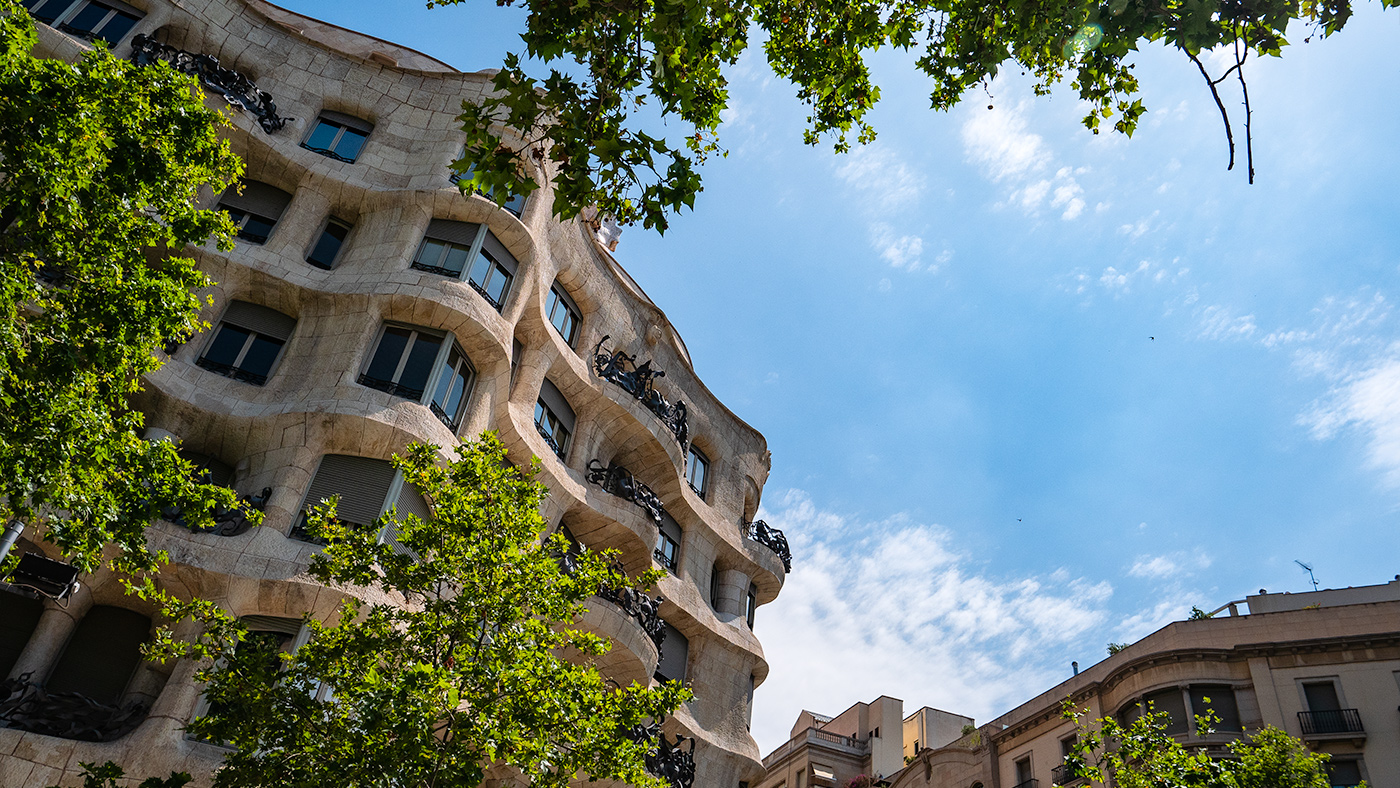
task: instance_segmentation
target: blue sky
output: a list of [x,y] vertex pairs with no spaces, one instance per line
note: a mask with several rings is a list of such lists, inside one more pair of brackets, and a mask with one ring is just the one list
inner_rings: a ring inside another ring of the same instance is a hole
[[[801,707],[832,713],[880,693],[989,719],[1104,656],[1104,643],[1137,639],[1197,605],[1209,610],[1251,592],[1310,589],[1294,558],[1313,563],[1323,587],[1388,582],[1400,569],[1400,314],[1400,210],[1396,198],[1400,16],[1369,4],[1332,40],[1290,47],[1285,59],[1251,64],[1257,185],[1229,171],[1219,116],[1192,65],[1171,53],[1149,48],[1137,60],[1149,112],[1134,139],[1086,133],[1070,92],[1034,99],[1025,80],[1006,77],[950,114],[927,110],[928,86],[897,52],[876,57],[883,94],[876,144],[844,157],[800,144],[804,111],[758,57],[746,57],[731,74],[733,100],[722,139],[730,155],[705,167],[706,192],[663,238],[634,227],[625,232],[617,256],[677,325],[710,389],[767,437],[774,457],[763,513],[794,542],[795,568],[779,601],[759,611],[758,627],[773,673],[758,693],[754,732],[764,752],[781,743]],[[296,0],[290,8],[414,47],[468,70],[496,66],[522,14],[484,2],[429,11],[414,3]]]

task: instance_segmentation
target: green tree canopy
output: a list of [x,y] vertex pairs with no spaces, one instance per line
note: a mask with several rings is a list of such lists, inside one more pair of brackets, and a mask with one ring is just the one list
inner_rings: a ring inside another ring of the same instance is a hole
[[210,283],[189,258],[167,253],[213,237],[228,246],[232,228],[223,212],[197,210],[193,203],[200,186],[222,190],[241,174],[241,164],[217,133],[228,121],[205,107],[195,81],[163,64],[143,69],[112,57],[101,44],[75,63],[33,57],[36,35],[31,17],[13,0],[0,2],[0,519],[47,527],[45,539],[58,545],[84,570],[94,569],[108,543],[119,547],[118,565],[129,570],[151,568],[160,558],[148,553],[143,529],[165,508],[180,508],[192,524],[206,523],[215,507],[234,505],[231,491],[192,483],[192,468],[171,445],[141,440],[142,416],[128,407],[142,375],[159,367],[158,348],[173,338],[186,338],[200,329],[196,291]]
[[[324,551],[313,558],[310,575],[326,585],[357,588],[374,603],[350,601],[332,626],[310,621],[311,638],[293,654],[278,658],[275,644],[248,638],[201,675],[212,711],[189,726],[194,733],[235,747],[215,777],[216,788],[293,787],[420,788],[481,785],[488,765],[514,768],[536,786],[562,788],[578,773],[646,788],[663,788],[667,784],[646,772],[646,757],[658,747],[652,726],[691,696],[677,681],[654,687],[611,685],[590,662],[611,648],[607,639],[571,626],[600,586],[619,588],[633,581],[609,566],[610,553],[569,552],[564,536],[544,537],[546,525],[538,510],[546,488],[506,462],[504,446],[490,433],[457,449],[457,460],[443,467],[435,446],[415,445],[393,462],[431,504],[431,518],[384,516],[374,529],[338,523],[332,501],[313,513],[310,528],[328,540]],[[661,573],[649,569],[637,582],[653,583]],[[380,543],[380,530],[397,536]]]
[[[1066,760],[1070,775],[1101,785],[1113,785],[1125,788],[1327,788],[1331,785],[1326,769],[1328,754],[1311,752],[1303,742],[1270,725],[1222,745],[1184,744],[1165,733],[1171,717],[1165,712],[1147,712],[1125,727],[1109,717],[1090,722],[1086,713],[1066,702],[1064,716],[1076,722],[1076,737],[1072,752]],[[1196,717],[1197,731],[1213,733],[1214,713]]]
[[[809,145],[830,137],[839,151],[875,138],[866,116],[881,96],[867,65],[870,54],[888,46],[917,53],[916,69],[932,80],[931,107],[947,111],[1008,67],[1031,75],[1041,95],[1066,77],[1090,110],[1083,123],[1095,132],[1110,118],[1114,130],[1131,136],[1145,110],[1131,60],[1140,45],[1156,42],[1174,48],[1198,68],[1225,122],[1231,168],[1235,161],[1235,135],[1219,88],[1228,80],[1242,89],[1249,177],[1253,181],[1246,66],[1250,57],[1279,56],[1291,36],[1328,36],[1342,29],[1353,12],[1350,0],[1036,0],[1021,2],[974,0],[518,0],[528,8],[523,53],[508,55],[494,82],[495,93],[479,105],[464,104],[465,157],[457,163],[464,187],[504,196],[536,189],[537,163],[549,162],[555,194],[553,212],[567,219],[592,205],[622,221],[665,230],[668,214],[690,206],[701,187],[696,165],[718,149],[717,137],[728,96],[725,72],[747,48],[750,35],[760,36],[770,68],[793,84],[797,98],[810,110],[804,138]],[[1210,73],[1200,55],[1223,47],[1232,63],[1220,73]],[[523,54],[547,67],[545,76],[530,76]],[[430,5],[454,5],[462,0],[429,0]]]

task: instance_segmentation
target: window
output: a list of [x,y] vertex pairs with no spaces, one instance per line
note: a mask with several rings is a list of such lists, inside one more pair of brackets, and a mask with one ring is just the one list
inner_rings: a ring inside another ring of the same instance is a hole
[[1361,766],[1360,760],[1332,760],[1327,763],[1326,767],[1329,779],[1329,784],[1335,788],[1352,788],[1362,783]]
[[[338,495],[336,518],[338,522],[364,527],[374,524],[380,515],[394,507],[401,518],[411,513],[426,521],[431,515],[426,499],[411,485],[406,483],[387,460],[347,455],[324,455],[308,489],[302,507],[302,515],[289,534],[291,538],[319,544],[324,542],[307,532],[307,512],[324,501]],[[413,555],[412,551],[398,543],[398,530],[391,522],[381,535],[381,540],[402,554]]]
[[385,325],[376,349],[364,371],[357,380],[360,384],[411,400],[421,400],[444,339],[442,335],[408,327]]
[[705,455],[698,449],[692,445],[689,450],[687,461],[687,481],[692,490],[703,499],[705,497],[709,462]]
[[535,422],[537,430],[557,456],[563,461],[566,457],[571,437],[576,425],[576,416],[561,393],[554,384],[546,378],[542,384],[535,410]]
[[754,627],[757,602],[757,589],[755,584],[751,583],[747,591],[745,607],[745,618],[750,630]]
[[[241,617],[239,621],[247,630],[247,636],[235,646],[235,653],[246,657],[257,656],[263,660],[263,667],[271,677],[282,670],[281,654],[294,651],[303,628],[302,619],[253,615]],[[208,702],[207,698],[202,698],[194,716],[201,717],[228,710],[220,705]],[[213,743],[222,745],[225,743],[209,740]]]
[[678,565],[678,557],[682,536],[682,532],[677,522],[667,513],[663,511],[662,524],[659,530],[657,545],[654,552],[656,559],[668,570],[675,572]]
[[1303,683],[1303,692],[1310,712],[1338,712],[1341,707],[1335,684],[1331,681]]
[[79,621],[44,688],[50,693],[78,693],[100,704],[117,705],[142,660],[141,647],[148,639],[152,620],[141,614],[127,609],[104,605],[96,605]]
[[1189,717],[1186,713],[1184,700],[1181,690],[1175,687],[1146,694],[1144,700],[1151,708],[1154,713],[1167,713],[1169,717],[1165,731],[1168,735],[1180,735],[1188,732]]
[[[511,195],[501,206],[518,218],[522,215],[527,195]],[[452,183],[457,184],[464,179],[470,180],[475,168],[469,168],[463,175],[453,172],[449,176]],[[477,192],[485,198],[495,202],[495,191]],[[459,154],[459,159],[465,156],[465,147]]]
[[721,568],[717,563],[712,566],[710,581],[710,603],[712,607],[716,612],[720,612],[720,602],[721,598],[720,589],[720,576]]
[[19,659],[24,649],[38,624],[43,608],[42,603],[36,599],[0,589],[0,676],[8,675]]
[[548,319],[570,347],[575,347],[581,318],[581,312],[560,283],[556,281],[551,288],[547,298],[546,309]]
[[1242,731],[1234,690],[1228,686],[1194,685],[1189,688],[1192,714],[1203,716],[1212,712],[1217,719],[1211,724],[1215,729],[1221,731]]
[[307,263],[319,268],[327,270],[333,268],[343,245],[351,229],[351,225],[331,216],[327,221],[316,243],[306,258]]
[[238,380],[256,385],[265,384],[295,326],[295,319],[271,309],[242,301],[231,302],[203,354],[195,363],[202,368]]
[[465,410],[474,379],[474,368],[466,357],[454,343],[440,369],[432,398],[429,403],[430,410],[450,429],[456,429]]
[[502,309],[507,298],[517,269],[517,261],[492,233],[476,224],[435,219],[430,224],[411,267],[427,272],[460,279],[466,271],[468,283],[498,311]]
[[426,405],[450,429],[456,429],[465,410],[475,377],[475,370],[469,359],[448,335],[412,327],[385,324],[373,353],[356,381],[362,385]]
[[667,622],[663,622],[665,636],[662,642],[660,658],[654,675],[657,680],[662,681],[674,680],[684,682],[687,674],[688,656],[688,640],[682,633]]
[[91,41],[101,40],[112,46],[124,38],[145,14],[139,10],[118,0],[23,0],[23,4],[35,19],[75,36]]
[[1026,786],[1031,783],[1033,779],[1031,767],[1031,760],[1029,756],[1015,761],[1015,775],[1017,788],[1021,786]]
[[354,163],[373,127],[371,123],[352,116],[330,111],[323,111],[308,136],[301,144],[304,148],[336,160],[348,163]]
[[262,244],[267,241],[285,209],[292,199],[290,194],[268,184],[257,181],[245,181],[223,193],[217,206],[227,212],[237,229],[237,238],[256,244]]

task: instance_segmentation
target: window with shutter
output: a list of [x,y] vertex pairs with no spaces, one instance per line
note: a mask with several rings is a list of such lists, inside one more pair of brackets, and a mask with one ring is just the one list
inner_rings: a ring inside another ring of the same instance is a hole
[[[410,514],[424,521],[430,520],[431,512],[427,501],[417,489],[404,480],[400,487],[394,507],[397,519],[406,519]],[[408,556],[416,561],[419,557],[417,553],[399,542],[399,524],[395,521],[387,524],[383,536],[383,541],[399,554]]]
[[1154,713],[1168,713],[1169,719],[1165,731],[1169,735],[1180,735],[1188,732],[1189,717],[1186,713],[1182,691],[1178,688],[1174,687],[1147,694],[1144,699]]
[[23,4],[36,19],[73,36],[89,41],[101,40],[113,47],[126,36],[145,15],[142,11],[118,0],[23,0]]
[[336,515],[338,521],[360,526],[368,526],[374,523],[382,512],[395,475],[392,465],[386,460],[345,455],[324,455],[309,487],[302,508],[302,514],[289,536],[296,539],[317,543],[323,542],[306,531],[308,510],[339,494]]
[[675,572],[678,565],[678,559],[683,533],[678,523],[667,513],[663,509],[662,516],[662,524],[659,530],[657,545],[654,552],[655,558],[668,570]]
[[542,384],[535,410],[535,422],[537,430],[557,456],[563,461],[566,457],[571,437],[576,427],[576,418],[574,412],[556,386],[546,378]]
[[674,680],[684,682],[686,678],[688,662],[688,639],[678,630],[668,623],[663,622],[665,634],[661,649],[662,653],[654,677],[660,681]]
[[237,228],[238,238],[257,244],[265,244],[293,196],[268,184],[258,181],[244,181],[224,192],[219,201],[218,207],[226,211]]
[[1241,731],[1242,727],[1233,688],[1223,685],[1192,685],[1189,690],[1192,716],[1204,716],[1212,712],[1216,719],[1213,723],[1214,729],[1224,731]]
[[323,111],[301,146],[316,153],[347,163],[352,163],[356,160],[373,128],[373,124],[356,117],[331,111]]
[[689,450],[687,460],[687,481],[692,490],[703,499],[707,491],[707,481],[709,461],[705,454],[692,445]]
[[575,346],[579,326],[581,322],[581,312],[562,285],[557,280],[552,286],[547,297],[546,310],[548,320],[571,348]]
[[323,228],[314,247],[306,258],[306,262],[316,267],[328,270],[334,267],[343,245],[351,230],[351,224],[330,216]]
[[245,382],[260,385],[265,384],[285,344],[291,335],[296,323],[295,319],[271,309],[242,301],[232,301],[228,307],[208,345],[196,364],[204,369]]

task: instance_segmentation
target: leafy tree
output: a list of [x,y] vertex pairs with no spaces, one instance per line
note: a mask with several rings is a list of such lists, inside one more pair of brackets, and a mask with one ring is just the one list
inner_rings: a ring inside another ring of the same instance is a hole
[[[1198,788],[1328,788],[1330,784],[1325,765],[1330,756],[1309,751],[1305,744],[1271,725],[1226,744],[1227,758],[1213,757],[1207,745],[1184,745],[1165,733],[1171,717],[1165,712],[1148,712],[1126,727],[1109,718],[1088,721],[1086,712],[1066,702],[1063,716],[1076,722],[1077,732],[1071,754],[1066,758],[1070,775],[1102,785],[1114,785],[1123,788],[1170,788],[1177,785]],[[1213,734],[1214,713],[1196,717],[1198,730]]]
[[[91,763],[82,763],[84,781],[82,788],[122,788],[123,784],[124,770],[110,761],[99,766]],[[189,774],[172,772],[169,778],[159,778],[153,777],[142,781],[136,788],[181,788],[193,779]],[[49,788],[63,788],[60,786],[52,786]]]
[[[1246,65],[1250,58],[1281,55],[1289,33],[1326,37],[1342,29],[1352,13],[1351,0],[1038,0],[1012,4],[975,0],[697,0],[576,2],[572,0],[519,0],[528,8],[523,53],[509,54],[493,82],[495,93],[479,105],[465,104],[462,117],[468,145],[460,167],[463,188],[497,194],[526,193],[537,186],[523,157],[554,166],[555,212],[566,219],[593,205],[623,222],[666,230],[668,214],[690,206],[701,187],[695,165],[719,150],[717,136],[729,95],[725,72],[748,47],[750,34],[759,36],[772,71],[791,82],[810,113],[803,140],[810,145],[830,137],[837,151],[875,139],[866,115],[880,98],[866,59],[884,46],[917,51],[916,69],[932,80],[931,107],[948,111],[1007,67],[1033,76],[1039,95],[1066,78],[1090,109],[1083,123],[1096,133],[1110,119],[1115,130],[1131,136],[1145,111],[1131,58],[1143,43],[1160,43],[1178,51],[1198,69],[1224,120],[1232,169],[1236,158],[1232,125],[1220,92],[1228,79],[1242,90],[1249,179],[1253,181]],[[1201,54],[1222,48],[1233,62],[1219,74],[1209,72]],[[549,68],[541,79],[529,76],[523,54]],[[429,0],[430,5],[454,5],[462,0]]]
[[1108,656],[1112,656],[1124,650],[1128,647],[1129,643],[1109,642],[1106,649]]
[[205,524],[216,507],[234,505],[232,492],[191,482],[192,469],[169,444],[141,440],[142,416],[127,406],[143,375],[160,366],[156,351],[172,338],[184,338],[201,329],[195,291],[210,283],[189,258],[168,252],[214,237],[227,248],[232,227],[223,212],[197,210],[192,203],[200,186],[221,190],[235,180],[243,167],[217,133],[228,121],[205,106],[193,79],[161,65],[143,69],[113,57],[100,45],[75,63],[33,57],[36,36],[31,18],[15,0],[0,0],[0,410],[0,520],[45,528],[44,538],[59,546],[82,570],[94,569],[108,543],[117,545],[119,569],[150,569],[161,559],[147,550],[143,529],[166,507],[180,508],[191,524]]
[[[333,626],[310,621],[311,639],[294,654],[278,657],[275,643],[248,638],[201,674],[212,712],[189,725],[194,733],[235,747],[213,779],[217,788],[324,786],[417,788],[482,785],[487,765],[518,768],[534,786],[564,786],[578,773],[646,788],[664,787],[644,766],[657,741],[646,729],[691,696],[677,681],[654,687],[610,685],[588,661],[610,649],[606,639],[570,626],[590,598],[604,585],[618,589],[631,581],[607,564],[613,553],[573,552],[562,535],[543,538],[546,525],[538,511],[546,488],[507,463],[503,445],[490,433],[457,449],[457,460],[443,467],[436,446],[415,444],[393,462],[431,503],[431,518],[385,516],[372,530],[337,522],[333,500],[315,510],[309,527],[328,542],[308,571],[319,583],[357,588],[373,602],[349,601]],[[381,544],[376,536],[386,525],[397,538]],[[638,581],[650,585],[661,574],[650,569]]]

